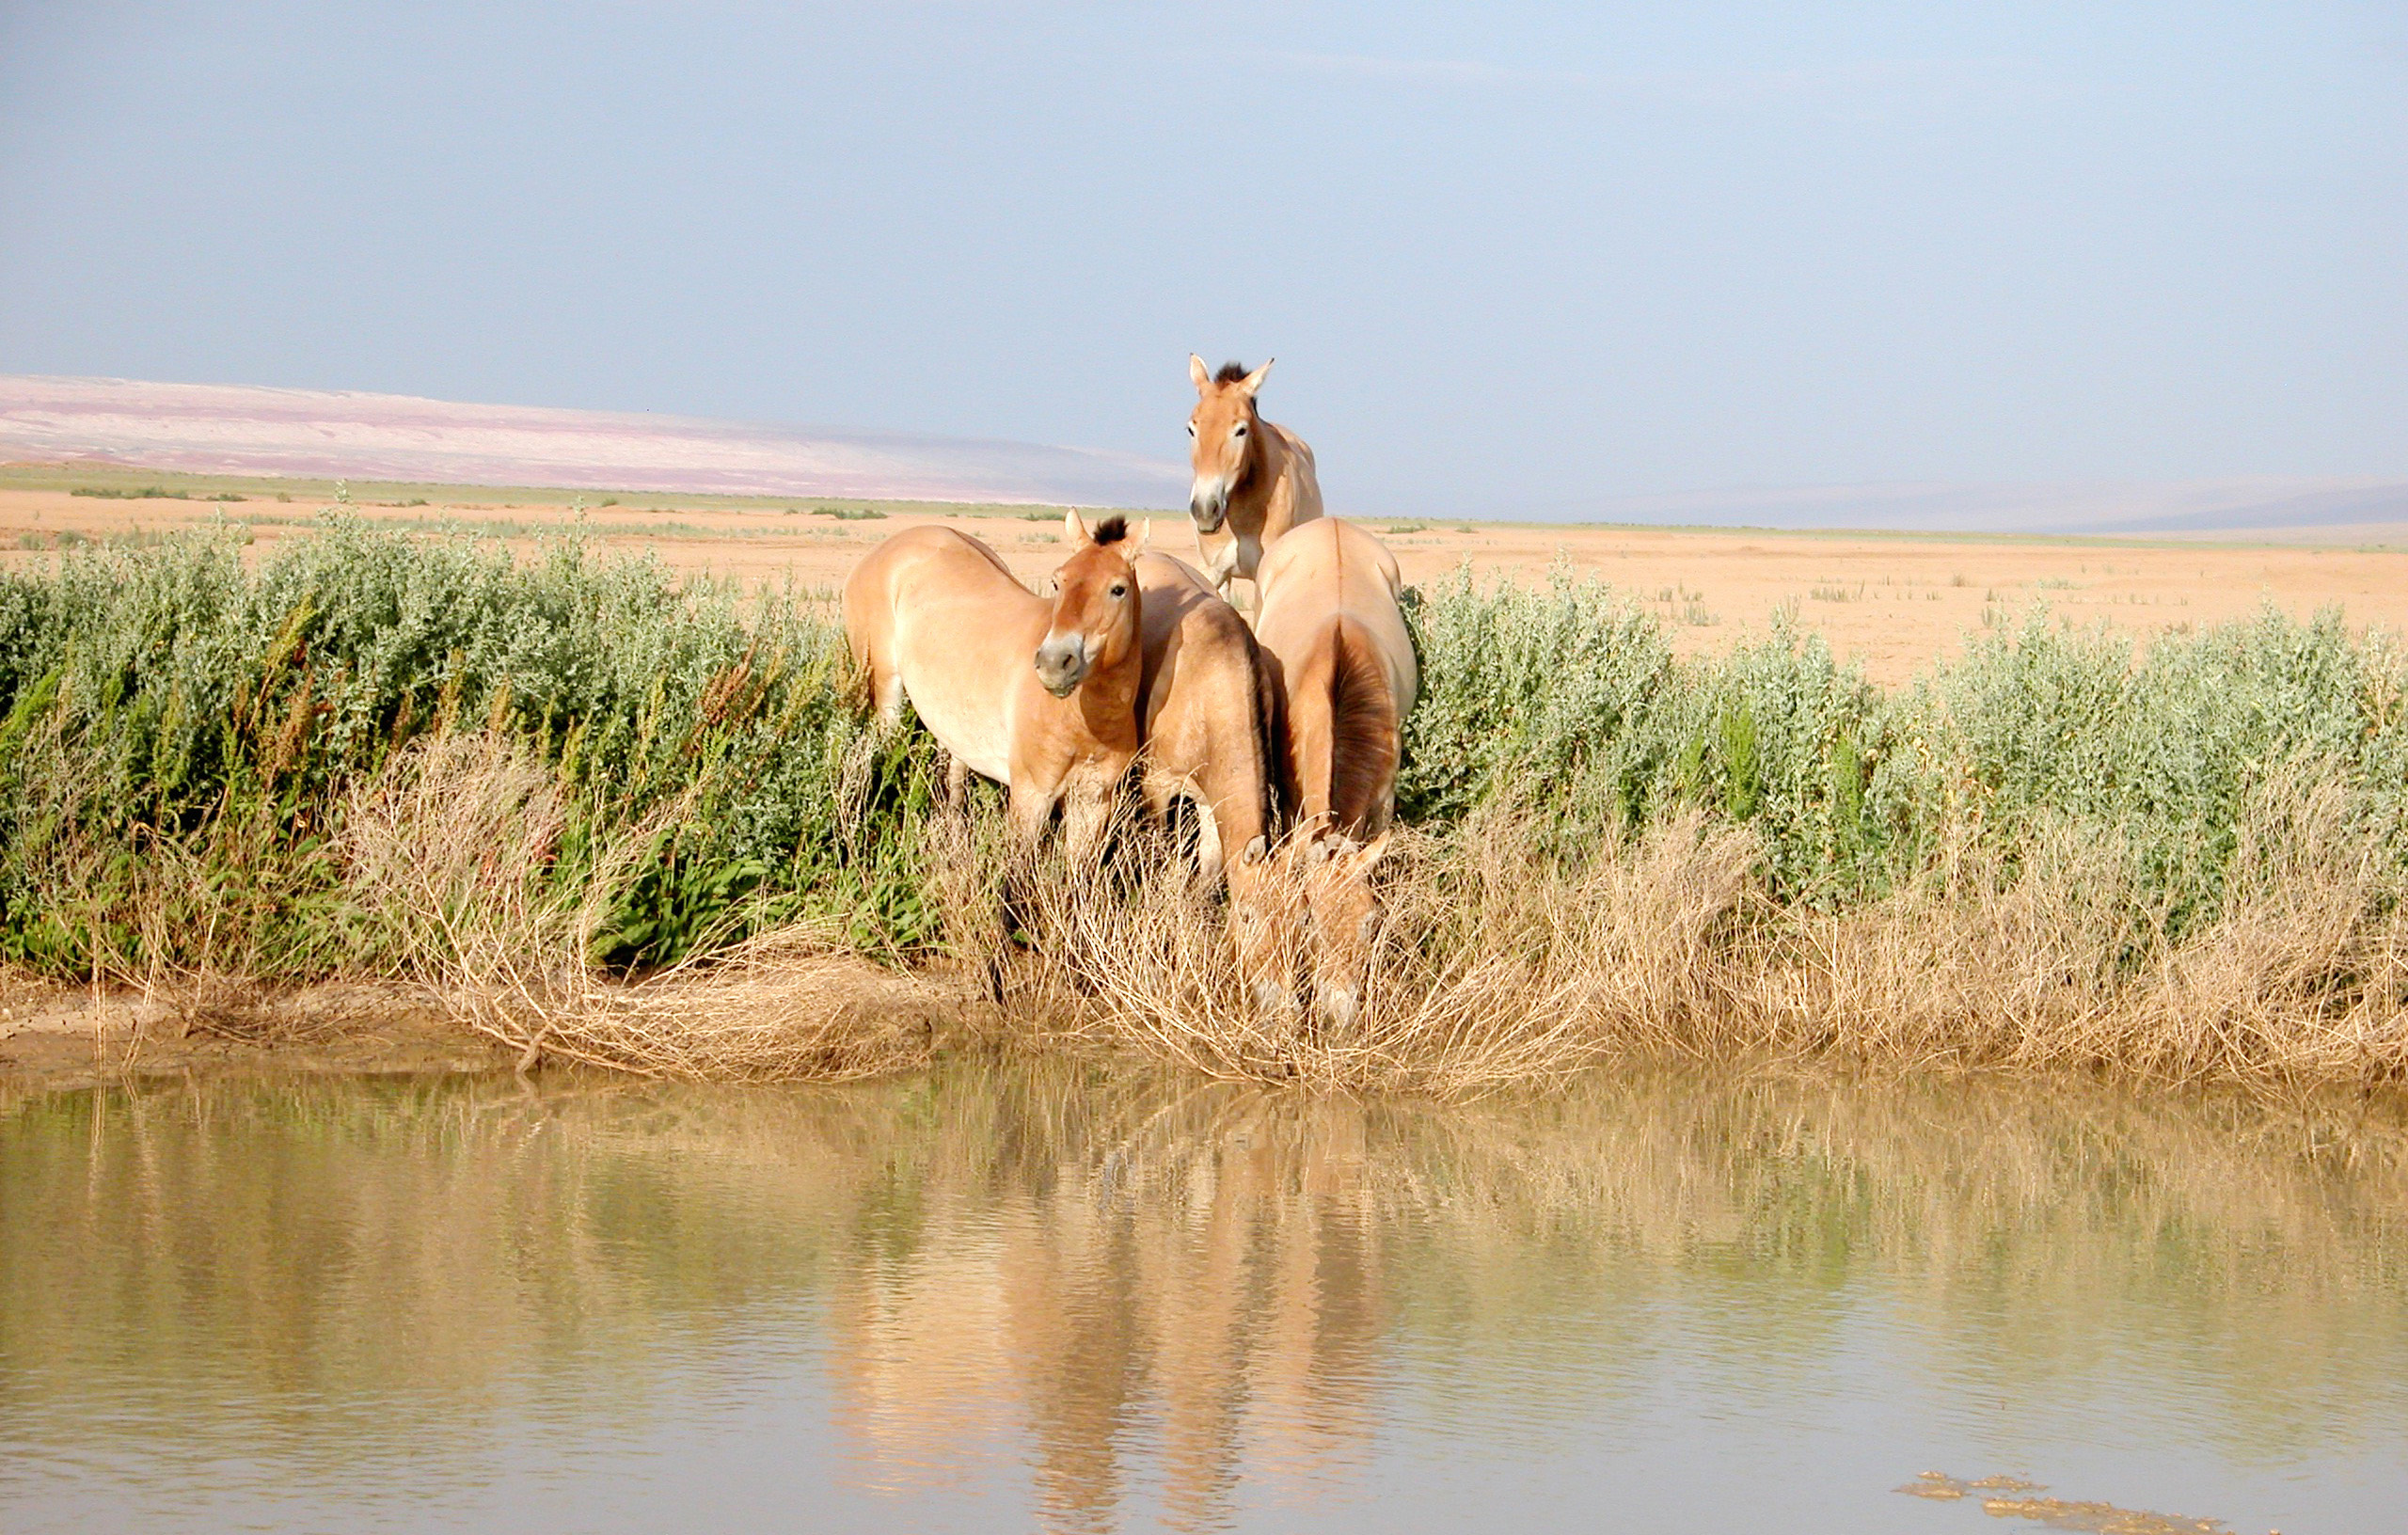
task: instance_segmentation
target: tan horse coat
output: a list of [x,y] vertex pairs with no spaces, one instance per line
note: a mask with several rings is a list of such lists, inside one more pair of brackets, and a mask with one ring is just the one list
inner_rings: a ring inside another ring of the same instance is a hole
[[985,544],[950,529],[927,526],[896,533],[870,554],[845,583],[844,612],[850,645],[882,717],[894,721],[905,698],[958,764],[1008,787],[1010,820],[1025,841],[1036,841],[1057,805],[1065,805],[1065,833],[1075,856],[1087,856],[1100,845],[1113,799],[1139,748],[1137,699],[1142,678],[1141,601],[1121,519],[1107,518],[1091,534],[1074,509],[1064,519],[1071,555],[1056,574],[1057,593],[1050,602],[1026,591]]
[[1254,638],[1240,616],[1192,566],[1166,555],[1147,552],[1133,562],[1143,595],[1145,675],[1139,709],[1145,737],[1142,790],[1156,818],[1166,818],[1173,801],[1185,797],[1199,807],[1198,876],[1208,887],[1228,877],[1230,926],[1240,971],[1259,1001],[1269,1005],[1294,995],[1290,933],[1300,911],[1297,889],[1274,870],[1272,853],[1279,770],[1272,733],[1272,705]]
[[1400,603],[1402,578],[1394,558],[1375,536],[1351,523],[1324,518],[1292,531],[1267,553],[1259,573],[1261,602],[1255,631],[1279,688],[1279,732],[1299,840],[1285,854],[1298,863],[1315,942],[1315,995],[1323,1015],[1342,1024],[1354,1018],[1368,973],[1377,911],[1369,878],[1387,846],[1404,719],[1418,698],[1418,672]]
[[1200,356],[1191,355],[1191,376],[1199,397],[1189,422],[1193,476],[1190,507],[1205,573],[1226,597],[1234,578],[1255,579],[1262,554],[1293,528],[1324,515],[1313,452],[1300,436],[1259,416],[1255,397],[1272,365],[1269,361],[1250,374],[1235,362],[1210,375]]
[[1325,518],[1295,530],[1270,551],[1259,571],[1262,603],[1256,620],[1257,640],[1275,660],[1284,704],[1285,746],[1295,811],[1301,824],[1321,819],[1329,830],[1361,842],[1385,831],[1392,815],[1403,720],[1418,697],[1418,673],[1400,604],[1401,576],[1395,559],[1374,535],[1350,522]]

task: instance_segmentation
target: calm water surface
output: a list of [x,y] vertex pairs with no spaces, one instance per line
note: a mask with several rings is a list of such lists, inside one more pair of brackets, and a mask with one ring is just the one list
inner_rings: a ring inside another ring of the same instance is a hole
[[1540,1104],[1443,1109],[1327,1101],[1055,1067],[970,1069],[871,1088],[774,1091],[479,1080],[247,1082],[0,1098],[0,1528],[47,1529],[1576,1529],[1912,1532],[2032,1528],[2031,1517],[1896,1494],[1921,1471],[2024,1477],[2063,1496],[2298,1534],[2408,1529],[2408,1133],[2396,1111],[2266,1108],[1990,1084],[1892,1086],[1645,1076]]

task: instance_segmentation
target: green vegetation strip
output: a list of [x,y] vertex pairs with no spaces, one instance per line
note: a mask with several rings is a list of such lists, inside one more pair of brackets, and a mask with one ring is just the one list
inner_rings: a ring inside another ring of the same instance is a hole
[[[614,840],[645,839],[633,877],[614,878],[589,959],[626,970],[661,965],[745,934],[806,921],[897,963],[950,947],[927,848],[940,771],[924,732],[877,740],[856,703],[841,633],[824,608],[797,593],[747,593],[562,540],[529,561],[470,536],[413,538],[338,518],[246,566],[238,532],[198,533],[144,546],[88,546],[0,578],[0,957],[52,977],[220,973],[294,981],[397,969],[394,930],[346,879],[342,824],[349,795],[420,736],[483,732],[544,766],[568,810],[535,869],[505,871],[573,894]],[[1536,860],[1560,866],[1697,824],[1744,832],[1765,910],[1842,916],[1949,884],[1975,865],[1993,897],[2050,846],[2084,848],[2086,875],[2049,897],[2115,938],[2105,962],[2137,975],[2287,869],[2346,861],[2351,923],[2398,937],[2408,878],[2408,657],[2391,639],[2274,613],[2151,646],[2033,619],[1903,688],[1879,689],[1799,633],[1685,661],[1635,596],[1562,576],[1545,592],[1476,586],[1467,576],[1412,595],[1425,695],[1409,723],[1400,815],[1437,843],[1509,810]],[[2372,967],[2361,943],[2290,979],[2316,1008],[2400,1010],[2398,954]],[[2340,808],[2310,824],[2283,808],[2312,789]]]

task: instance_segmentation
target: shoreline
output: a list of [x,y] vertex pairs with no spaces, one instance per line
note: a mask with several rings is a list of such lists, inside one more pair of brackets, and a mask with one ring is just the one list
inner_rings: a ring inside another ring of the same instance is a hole
[[[1216,1073],[1121,1041],[1076,1032],[1028,1037],[955,975],[906,971],[898,977],[958,1016],[927,1031],[925,1050],[889,1068],[850,1076],[772,1075],[742,1077],[635,1069],[547,1051],[531,1066],[522,1050],[474,1029],[424,986],[388,982],[333,982],[246,989],[239,1002],[200,1007],[162,1000],[130,985],[104,989],[96,1004],[91,989],[21,979],[0,983],[0,1104],[64,1093],[231,1081],[516,1078],[537,1091],[549,1082],[581,1079],[733,1090],[856,1087],[920,1079],[969,1061],[1069,1064],[1113,1078],[1165,1074],[1194,1083],[1290,1096],[1468,1112],[1489,1103],[1573,1101],[1584,1084],[1672,1073],[1740,1083],[1812,1082],[1833,1089],[1954,1083],[2017,1094],[2104,1093],[2138,1105],[2227,1104],[2271,1117],[2304,1114],[2383,1125],[2408,1134],[2408,1083],[2305,1078],[2166,1077],[2108,1066],[1955,1061],[1826,1051],[1760,1051],[1714,1061],[1680,1051],[1607,1054],[1558,1078],[1497,1084],[1465,1096],[1402,1084],[1379,1088]],[[871,984],[855,1000],[893,1002],[893,988]]]

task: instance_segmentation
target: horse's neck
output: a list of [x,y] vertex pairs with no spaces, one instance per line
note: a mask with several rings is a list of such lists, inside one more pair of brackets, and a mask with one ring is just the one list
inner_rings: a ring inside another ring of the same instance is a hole
[[[1212,803],[1225,848],[1242,847],[1259,836],[1269,835],[1275,747],[1259,678],[1252,664],[1244,669],[1246,694],[1242,711],[1225,699],[1215,699],[1210,753],[1201,784]],[[1236,729],[1242,712],[1243,731]]]
[[1249,435],[1248,457],[1229,499],[1255,511],[1267,506],[1289,467],[1285,432],[1257,416],[1259,430]]
[[1081,684],[1075,696],[1078,716],[1089,735],[1105,747],[1134,753],[1141,738],[1137,714],[1143,677],[1143,647],[1133,639],[1126,656],[1114,666],[1091,673]]

